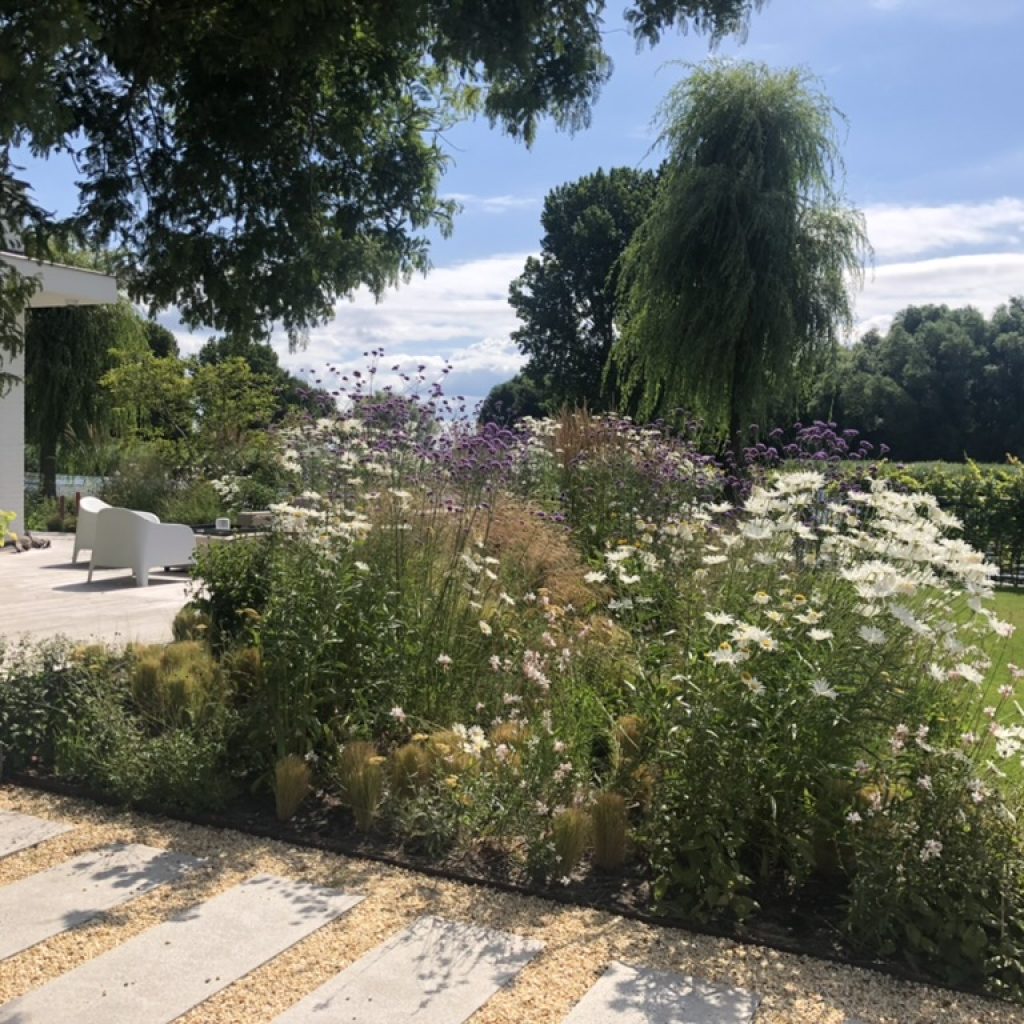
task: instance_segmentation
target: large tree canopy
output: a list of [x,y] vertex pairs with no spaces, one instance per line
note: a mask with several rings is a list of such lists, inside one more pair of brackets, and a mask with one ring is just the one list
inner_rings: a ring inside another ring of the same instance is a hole
[[527,374],[540,383],[549,406],[586,404],[593,410],[615,405],[615,388],[602,388],[602,375],[613,343],[619,260],[639,225],[649,213],[656,191],[657,173],[616,167],[607,173],[602,170],[554,189],[545,199],[542,215],[543,235],[540,258],[529,257],[522,274],[510,286],[510,301],[522,323],[511,338],[528,357]]
[[[8,146],[27,143],[35,152],[74,151],[80,171],[80,207],[75,222],[94,244],[114,242],[128,257],[124,274],[133,295],[159,306],[178,304],[190,325],[207,324],[234,334],[260,335],[276,321],[294,335],[333,313],[335,299],[364,284],[376,292],[426,263],[425,227],[448,224],[454,208],[437,194],[445,157],[436,133],[453,117],[481,110],[493,122],[529,142],[542,115],[572,128],[583,124],[610,66],[601,41],[602,0],[474,0],[395,0],[391,3],[321,0],[9,0],[0,7],[0,178],[10,172]],[[628,14],[638,39],[654,40],[673,25],[720,35],[740,29],[762,0],[636,0]]]
[[842,353],[837,371],[820,389],[813,415],[833,418],[891,446],[894,456],[902,460],[960,460],[967,456],[983,461],[1002,461],[1008,453],[1024,458],[1024,299],[1018,297],[999,307],[988,321],[974,308],[951,309],[945,306],[908,307],[899,313],[885,334],[874,329]]
[[663,109],[663,139],[669,151],[654,207],[623,257],[621,335],[612,351],[613,366],[624,374],[626,390],[636,394],[641,415],[684,406],[736,442],[746,424],[763,414],[769,395],[777,402],[796,393],[798,380],[818,370],[833,354],[841,328],[850,322],[849,278],[860,271],[867,246],[860,216],[846,205],[833,178],[841,163],[833,124],[837,111],[806,74],[799,71],[775,72],[760,64],[714,61],[696,68],[671,92]]

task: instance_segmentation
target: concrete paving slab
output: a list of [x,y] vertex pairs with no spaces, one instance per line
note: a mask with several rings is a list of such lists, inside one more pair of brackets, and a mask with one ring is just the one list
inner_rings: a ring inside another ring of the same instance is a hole
[[117,845],[90,852],[58,866],[0,888],[0,960],[14,955],[174,879],[199,863],[197,859],[142,845]]
[[4,613],[0,620],[0,634],[10,642],[24,637],[36,641],[64,635],[76,641],[170,643],[172,621],[187,599],[188,578],[184,573],[166,573],[154,567],[147,588],[137,588],[129,570],[96,570],[92,584],[87,582],[90,552],[80,553],[78,564],[71,564],[74,538],[70,535],[47,534],[52,547],[13,554],[0,552],[0,591],[3,595]]
[[679,973],[632,967],[614,961],[594,986],[590,989],[562,1024],[751,1024],[760,997],[746,991],[714,985]]
[[462,1024],[543,949],[539,942],[488,929],[425,917],[390,941],[373,950],[275,1020],[274,1024],[403,1024]]
[[73,826],[11,811],[0,810],[0,858],[39,844],[45,840],[69,831]]
[[171,920],[153,928],[26,995],[0,1006],[0,1024],[167,1024],[356,905],[364,897],[262,874],[229,890]]

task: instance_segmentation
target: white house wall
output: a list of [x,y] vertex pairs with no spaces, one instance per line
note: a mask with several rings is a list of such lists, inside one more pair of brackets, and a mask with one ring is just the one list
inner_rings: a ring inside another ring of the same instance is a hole
[[4,354],[2,370],[15,374],[20,381],[0,399],[0,510],[16,512],[17,518],[11,528],[20,533],[24,528],[24,447],[25,425],[24,386],[21,381],[24,376],[24,352],[12,360],[9,355]]

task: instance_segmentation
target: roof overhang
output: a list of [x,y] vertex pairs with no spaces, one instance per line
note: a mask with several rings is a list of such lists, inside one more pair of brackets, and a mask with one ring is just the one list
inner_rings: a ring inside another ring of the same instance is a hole
[[112,276],[94,271],[53,263],[38,261],[25,256],[7,252],[0,252],[0,261],[14,267],[24,276],[37,278],[41,285],[33,294],[29,302],[29,308],[39,308],[80,305],[97,305],[116,304],[118,300],[116,279]]

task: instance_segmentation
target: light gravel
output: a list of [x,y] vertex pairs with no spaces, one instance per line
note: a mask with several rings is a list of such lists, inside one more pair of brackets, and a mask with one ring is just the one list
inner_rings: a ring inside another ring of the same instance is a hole
[[359,892],[368,897],[357,907],[180,1019],[185,1024],[258,1024],[268,1022],[341,970],[424,914],[510,931],[544,942],[544,952],[471,1018],[471,1024],[559,1024],[612,960],[694,975],[705,980],[752,990],[763,998],[754,1024],[842,1024],[849,1017],[865,1024],[1022,1024],[1022,1008],[901,981],[867,971],[668,928],[658,928],[615,916],[433,878],[355,858],[299,848],[230,831],[195,826],[96,806],[84,801],[6,786],[0,788],[0,807],[75,824],[74,830],[0,861],[0,886],[46,869],[91,849],[115,842],[142,843],[204,858],[203,868],[0,964],[0,1004],[15,998],[183,910],[261,872]]

